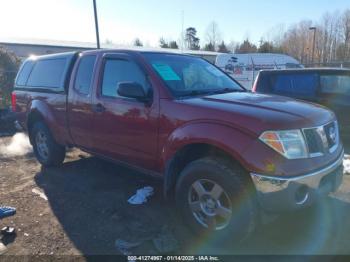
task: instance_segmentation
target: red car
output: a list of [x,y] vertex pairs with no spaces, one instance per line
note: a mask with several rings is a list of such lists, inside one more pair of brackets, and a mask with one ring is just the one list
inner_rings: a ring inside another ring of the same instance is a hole
[[191,228],[198,233],[214,233],[240,239],[253,230],[262,212],[278,212],[296,209],[311,205],[320,196],[336,190],[342,181],[343,146],[339,138],[337,119],[332,112],[322,107],[279,96],[250,93],[219,69],[201,58],[171,53],[121,50],[98,50],[79,53],[68,53],[30,58],[25,61],[18,74],[12,99],[14,108],[19,122],[28,132],[38,161],[45,166],[56,166],[63,163],[67,147],[77,147],[96,156],[129,166],[147,173],[164,177],[164,194],[168,197],[174,197],[181,213]]

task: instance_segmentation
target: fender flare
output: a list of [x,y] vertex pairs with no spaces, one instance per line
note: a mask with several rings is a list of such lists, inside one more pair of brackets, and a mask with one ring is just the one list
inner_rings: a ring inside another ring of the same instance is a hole
[[191,122],[181,126],[174,130],[169,136],[161,151],[161,164],[164,176],[164,192],[166,196],[177,177],[179,172],[171,172],[175,169],[174,164],[176,164],[178,153],[187,146],[202,144],[213,147],[225,153],[237,161],[242,167],[247,169],[248,165],[247,161],[242,157],[244,152],[255,139],[251,133],[231,126],[224,123],[220,123],[207,121],[198,121],[194,122]]
[[[48,126],[49,130],[59,130],[59,126],[57,124],[57,120],[55,116],[50,108],[45,102],[38,100],[32,100],[29,105],[28,103],[27,113],[28,111],[26,124],[28,132],[30,132],[30,122],[33,116],[34,116],[40,119]],[[51,133],[55,140],[59,143],[64,144],[63,141],[60,141],[57,132],[51,132]]]

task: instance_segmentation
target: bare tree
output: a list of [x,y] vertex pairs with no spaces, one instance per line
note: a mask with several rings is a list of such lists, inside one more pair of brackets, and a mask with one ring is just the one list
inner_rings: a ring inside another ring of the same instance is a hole
[[239,47],[239,43],[234,41],[235,40],[231,40],[227,46],[227,47],[229,51],[229,52],[234,53],[234,52],[237,47],[238,45]]
[[340,25],[340,33],[339,31],[340,37],[340,42],[337,51],[337,59],[341,60],[345,60],[350,59],[350,8],[343,13],[343,14],[341,18]]
[[285,38],[286,28],[285,24],[279,24],[275,26],[274,26],[267,31],[263,36],[264,41],[266,41],[272,43],[274,46],[279,47],[281,46],[284,39]]
[[344,12],[342,20],[343,28],[343,33],[345,45],[347,49],[347,57],[349,57],[350,55],[350,9],[349,9]]
[[312,44],[312,36],[310,33],[310,28],[313,22],[309,20],[305,20],[291,26],[285,34],[284,39],[281,44],[281,49],[286,53],[296,58],[302,63],[307,63],[311,60]]
[[342,38],[341,15],[337,12],[333,13],[327,13],[322,17],[321,21],[317,26],[318,34],[316,42],[316,55],[317,53],[316,60],[320,63],[325,63],[336,60],[339,53],[339,49],[342,45]]
[[212,45],[214,50],[217,50],[217,48],[220,43],[222,38],[220,30],[218,24],[214,21],[212,21],[208,26],[206,30],[205,38],[207,43],[206,43],[207,45],[210,44]]
[[[324,64],[337,61],[350,61],[350,8],[341,13],[337,12],[329,13],[325,13],[319,21],[304,20],[290,26],[285,30],[283,25],[279,25],[273,28],[264,35],[260,44],[259,52],[269,52],[271,51],[285,53],[294,57],[304,64],[309,64],[312,60],[316,63]],[[235,52],[241,52],[254,51],[254,49],[249,41],[246,40],[235,46]],[[313,45],[315,44],[314,57],[313,58]],[[315,31],[309,29],[315,27]],[[314,32],[315,34],[315,43],[314,42]]]

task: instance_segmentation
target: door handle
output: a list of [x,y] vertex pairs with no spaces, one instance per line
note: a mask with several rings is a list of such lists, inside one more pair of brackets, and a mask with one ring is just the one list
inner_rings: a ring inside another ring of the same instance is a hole
[[92,105],[92,110],[97,113],[101,113],[106,111],[106,109],[101,103],[97,103],[99,104]]

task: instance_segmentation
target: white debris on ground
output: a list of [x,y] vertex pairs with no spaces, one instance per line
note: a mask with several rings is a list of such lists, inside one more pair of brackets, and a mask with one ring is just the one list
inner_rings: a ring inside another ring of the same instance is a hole
[[350,155],[345,155],[343,163],[344,168],[344,172],[345,174],[349,174],[350,176]]
[[148,186],[141,189],[137,190],[136,194],[132,196],[132,197],[128,199],[128,203],[131,204],[135,205],[139,205],[143,204],[147,202],[147,198],[153,195],[154,194],[154,190],[152,187]]
[[10,143],[8,144],[0,144],[0,155],[13,157],[14,156],[22,156],[27,154],[32,151],[32,147],[29,141],[29,140],[28,136],[23,133],[16,133],[11,139]]
[[32,193],[33,193],[37,195],[43,199],[47,201],[48,201],[48,199],[46,195],[44,195],[46,194],[42,192],[38,189],[36,188],[34,188],[32,189]]

